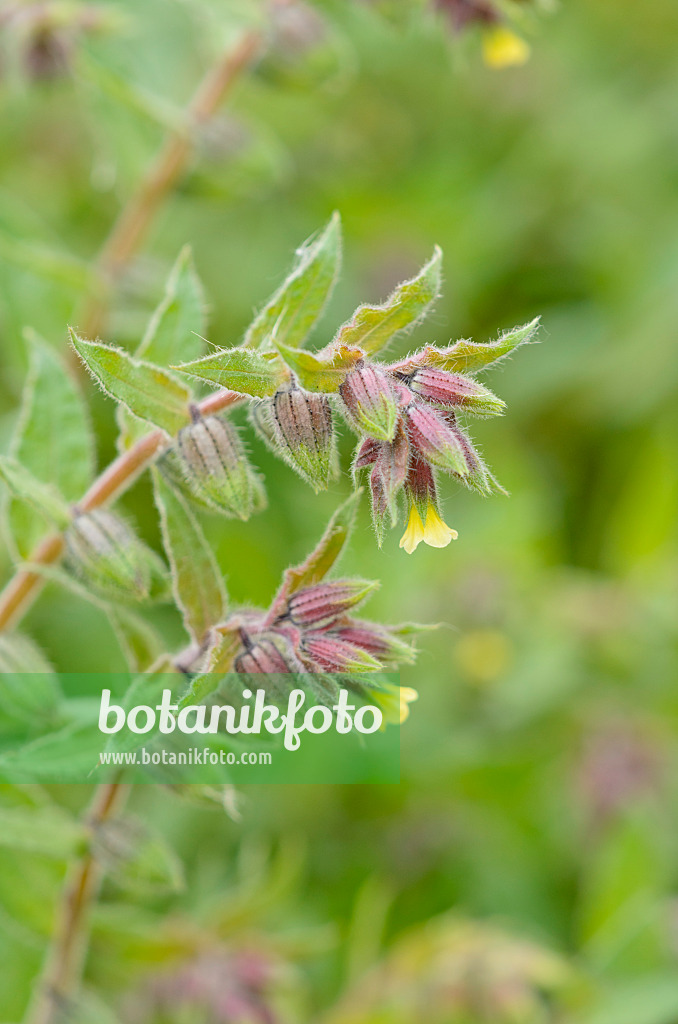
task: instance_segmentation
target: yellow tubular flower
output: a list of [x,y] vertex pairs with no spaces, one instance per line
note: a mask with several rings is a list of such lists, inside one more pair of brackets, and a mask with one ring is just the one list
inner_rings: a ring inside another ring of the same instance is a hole
[[417,547],[420,542],[425,539],[425,532],[422,520],[417,508],[413,505],[411,508],[407,527],[403,535],[400,540],[400,547],[405,549],[406,553],[412,553]]
[[425,524],[423,530],[423,540],[428,546],[439,548],[446,547],[452,539],[457,539],[458,535],[457,531],[452,529],[441,519],[432,503],[428,504]]
[[530,48],[527,42],[511,30],[503,26],[496,26],[483,33],[483,57],[487,66],[496,69],[501,69],[513,66],[523,66],[530,57]]
[[400,725],[406,720],[410,713],[409,704],[418,700],[419,694],[415,689],[408,687],[400,687],[399,718]]

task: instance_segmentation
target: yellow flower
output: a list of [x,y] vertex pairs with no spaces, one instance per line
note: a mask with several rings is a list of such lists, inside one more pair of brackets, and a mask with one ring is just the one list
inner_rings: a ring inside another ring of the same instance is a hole
[[407,553],[412,553],[424,538],[424,525],[417,509],[414,505],[411,508],[407,527],[403,535],[400,540],[400,547],[405,549]]
[[433,504],[429,502],[424,523],[415,505],[411,507],[407,528],[400,541],[400,547],[405,549],[407,553],[413,553],[421,541],[432,547],[439,548],[447,546],[452,539],[457,539],[458,532],[448,527],[440,517]]
[[495,69],[501,69],[512,66],[523,66],[530,57],[530,47],[526,41],[508,28],[501,26],[496,26],[486,31],[483,36],[483,55],[486,65]]
[[381,708],[383,717],[382,731],[387,723],[396,724],[402,724],[409,715],[409,704],[417,700],[419,696],[417,691],[413,688],[390,685],[381,690],[369,691],[371,699]]
[[424,528],[423,539],[426,544],[432,547],[441,548],[447,546],[451,540],[457,539],[458,535],[457,531],[452,529],[441,519],[432,503],[429,503]]

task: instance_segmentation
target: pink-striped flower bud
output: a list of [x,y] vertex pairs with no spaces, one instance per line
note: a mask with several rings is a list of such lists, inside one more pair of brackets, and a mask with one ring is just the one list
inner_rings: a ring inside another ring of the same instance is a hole
[[258,636],[248,643],[245,650],[235,659],[234,666],[236,672],[250,674],[283,674],[305,672],[304,666],[297,657],[291,645],[285,637],[271,633],[266,633]]
[[176,447],[173,451],[189,490],[201,502],[223,514],[237,516],[245,521],[263,501],[260,481],[248,460],[244,447],[234,425],[222,417],[200,417],[179,432]]
[[410,455],[408,439],[403,424],[399,422],[392,442],[377,442],[378,446],[373,462],[373,467],[370,477],[370,487],[372,498],[372,511],[373,523],[377,534],[378,544],[382,544],[384,531],[389,518],[392,526],[397,518],[396,497],[403,486],[407,477]]
[[297,387],[278,391],[271,401],[271,421],[276,442],[281,454],[316,491],[326,489],[336,467],[332,413],[328,399],[324,394],[307,392]]
[[444,407],[460,407],[476,415],[483,416],[500,415],[504,410],[506,404],[480,383],[471,378],[432,367],[423,367],[416,370],[410,382],[410,388],[426,401]]
[[350,580],[323,583],[298,591],[291,597],[288,603],[289,616],[294,624],[303,628],[312,627],[327,627],[339,617],[363,601],[378,587],[378,583],[361,580]]
[[307,659],[316,667],[329,672],[366,672],[377,671],[382,668],[381,663],[364,649],[337,636],[332,633],[310,633],[305,636],[302,646],[302,650]]
[[463,477],[468,474],[468,467],[463,446],[460,441],[458,432],[446,422],[444,416],[429,407],[416,403],[408,409],[408,431],[410,442],[428,462],[446,471],[451,472]]
[[365,434],[376,439],[390,441],[394,437],[399,415],[398,405],[388,377],[383,372],[372,366],[363,366],[349,372],[339,389],[348,421],[359,434]]
[[415,648],[398,637],[389,629],[370,622],[347,620],[346,625],[339,625],[332,629],[332,635],[343,641],[361,649],[376,658],[384,668],[393,668],[402,663],[412,663],[415,659]]

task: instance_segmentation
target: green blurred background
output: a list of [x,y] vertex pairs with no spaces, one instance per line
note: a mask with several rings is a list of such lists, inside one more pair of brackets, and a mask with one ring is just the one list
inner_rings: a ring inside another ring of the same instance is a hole
[[[199,919],[219,905],[227,944],[250,943],[287,963],[281,983],[296,1009],[277,1008],[280,1017],[224,1016],[225,1021],[302,1020],[321,1014],[411,927],[413,952],[359,1000],[362,1014],[335,1019],[380,1022],[574,1021],[589,1024],[675,1024],[678,1020],[678,893],[676,765],[678,418],[678,127],[678,8],[673,0],[568,0],[551,12],[518,11],[534,52],[525,67],[496,72],[483,65],[476,31],[454,39],[445,20],[416,4],[316,3],[311,41],[281,43],[243,81],[213,127],[198,139],[195,166],[160,212],[144,250],[124,278],[104,339],[135,344],[179,249],[189,241],[211,303],[209,339],[232,345],[284,273],[294,248],[339,208],[345,234],[345,272],[314,341],[323,345],[359,302],[381,300],[440,244],[445,252],[445,293],[429,319],[393,351],[463,336],[483,340],[541,313],[541,340],[487,375],[487,383],[508,402],[507,418],[479,424],[474,435],[511,498],[484,499],[449,484],[443,489],[446,518],[460,536],[447,550],[399,551],[395,530],[378,552],[365,509],[344,568],[383,582],[368,611],[375,619],[444,622],[401,678],[421,695],[402,731],[403,781],[399,787],[250,787],[240,795],[241,822],[151,790],[135,794],[136,807],[165,833],[186,864],[187,886],[179,897],[136,896],[125,913],[159,935],[176,917]],[[70,74],[31,80],[15,37],[4,28],[0,113],[0,340],[2,361],[0,439],[6,444],[16,415],[26,363],[21,331],[28,324],[65,349],[67,322],[77,325],[91,263],[116,214],[211,59],[263,5],[119,0],[109,33],[77,41]],[[318,498],[253,439],[251,454],[266,476],[270,508],[248,524],[210,520],[207,524],[234,601],[267,602],[286,563],[304,554],[349,486],[346,478]],[[0,901],[7,939],[0,962],[0,1018],[18,1018],[40,958],[58,872],[37,861],[17,865],[1,854]],[[52,587],[31,611],[25,626],[62,670],[122,669],[115,637],[101,612]],[[476,984],[491,995],[459,1011],[451,994],[412,1010],[434,957],[425,952],[425,921],[451,910],[456,917],[443,927],[451,964],[474,944],[455,919],[481,921]],[[102,992],[135,988],[173,952],[149,951],[101,914],[89,975]],[[516,955],[524,990],[490,967],[493,927],[508,937],[494,955],[505,966],[524,940],[562,955],[577,979],[564,996],[531,996],[531,954]],[[121,503],[149,539],[158,542],[149,491],[143,481]],[[102,465],[114,455],[113,404],[91,393]],[[154,617],[171,644],[180,642],[178,620],[161,610]],[[129,1010],[129,1020],[177,1020]],[[519,994],[504,1004],[491,986]],[[73,790],[61,798],[75,805],[87,796]],[[344,436],[341,457],[347,467],[352,441]]]

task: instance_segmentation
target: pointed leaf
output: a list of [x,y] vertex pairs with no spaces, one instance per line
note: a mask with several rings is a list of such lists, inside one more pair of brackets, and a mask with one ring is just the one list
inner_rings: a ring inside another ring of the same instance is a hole
[[207,382],[236,392],[254,397],[266,397],[274,394],[283,383],[289,379],[289,372],[277,353],[260,353],[241,348],[220,350],[195,361],[173,367],[181,372]]
[[292,594],[299,590],[320,582],[334,566],[342,553],[352,530],[362,489],[358,489],[336,510],[316,548],[301,565],[287,569],[284,574],[282,584],[273,602],[271,613],[272,618]]
[[[79,389],[56,352],[34,332],[28,330],[24,333],[30,348],[30,369],[19,418],[10,451],[13,457],[42,481],[54,484],[68,501],[76,501],[87,488],[93,477],[95,465],[95,449],[87,408]],[[7,510],[11,536],[21,557],[26,558],[46,531],[45,520],[33,507],[18,499],[11,498]]]
[[144,821],[136,817],[126,816],[121,818],[110,820],[98,829],[95,841],[96,856],[106,870],[108,878],[127,893],[135,895],[154,895],[162,893],[179,891],[184,885],[183,865],[178,856],[162,836],[149,828]]
[[334,213],[327,226],[317,238],[310,240],[299,249],[293,268],[288,277],[257,316],[246,333],[243,345],[249,348],[258,348],[270,338],[274,341],[292,346],[301,346],[322,312],[332,291],[339,272],[341,257],[341,230],[339,214]]
[[339,344],[331,346],[317,354],[305,350],[292,348],[278,343],[277,348],[287,364],[294,372],[302,386],[308,390],[332,393],[338,390],[350,370],[354,368],[363,357],[362,349],[351,348]]
[[399,285],[382,305],[359,307],[350,320],[340,328],[336,340],[345,346],[359,346],[367,354],[377,354],[398,332],[413,326],[426,312],[439,295],[441,280],[442,250],[436,246],[433,256],[416,277]]
[[67,860],[85,848],[87,840],[87,831],[84,825],[75,820],[65,811],[55,805],[38,808],[8,807],[0,807],[0,845],[28,853],[35,853],[59,860]]
[[206,307],[203,289],[195,269],[190,246],[184,246],[168,278],[164,297],[152,316],[136,355],[164,366],[197,357],[204,349],[204,343],[201,337],[206,327]]
[[147,672],[162,652],[162,644],[160,638],[153,628],[142,618],[122,606],[117,606],[108,610],[109,620],[116,634],[119,643],[131,671],[142,672]]
[[468,340],[461,340],[444,349],[429,346],[389,368],[402,372],[408,372],[419,366],[433,367],[455,373],[468,373],[477,372],[505,357],[521,345],[533,341],[539,326],[540,318],[538,317],[528,323],[505,333],[496,341],[485,343],[478,343]]
[[154,424],[173,435],[190,421],[188,406],[191,396],[188,388],[165,370],[151,363],[139,360],[124,350],[98,342],[92,342],[81,338],[71,330],[71,342],[84,364],[106,393],[123,404],[135,415]]
[[222,577],[211,550],[198,523],[184,498],[178,493],[154,469],[153,474],[156,499],[160,515],[164,543],[172,569],[173,589],[177,603],[182,612],[186,629],[199,644],[211,628],[225,617],[227,601]]
[[71,518],[69,506],[53,485],[44,483],[36,478],[31,472],[14,459],[8,456],[0,456],[0,477],[14,496],[28,502],[39,512],[56,525],[62,528],[68,524]]

